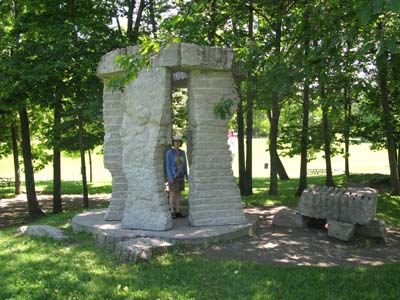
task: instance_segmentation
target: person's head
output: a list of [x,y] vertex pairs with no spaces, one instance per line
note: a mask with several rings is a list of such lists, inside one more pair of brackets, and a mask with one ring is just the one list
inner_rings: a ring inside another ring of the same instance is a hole
[[172,146],[175,147],[181,147],[183,143],[183,141],[182,136],[178,135],[177,135],[173,137],[172,142]]

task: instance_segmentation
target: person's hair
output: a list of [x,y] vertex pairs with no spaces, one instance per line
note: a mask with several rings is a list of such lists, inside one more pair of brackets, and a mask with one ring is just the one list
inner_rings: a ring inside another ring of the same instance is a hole
[[176,141],[180,142],[180,146],[184,145],[183,144],[183,140],[173,140],[173,143]]

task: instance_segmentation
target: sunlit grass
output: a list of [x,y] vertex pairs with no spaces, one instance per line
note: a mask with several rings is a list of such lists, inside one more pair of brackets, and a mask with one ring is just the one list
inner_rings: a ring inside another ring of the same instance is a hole
[[[68,229],[64,230],[69,237],[67,241],[59,242],[46,238],[33,238],[25,236],[14,237],[12,229],[0,231],[0,262],[2,266],[0,270],[0,299],[94,299],[250,299],[367,299],[399,299],[398,279],[400,275],[400,264],[393,264],[377,267],[338,267],[328,268],[285,266],[277,267],[246,262],[232,261],[210,261],[181,253],[170,252],[150,262],[136,265],[117,263],[112,255],[95,249],[92,235],[86,234],[77,234]],[[58,227],[63,225],[60,217]]]
[[[172,251],[150,262],[136,265],[118,263],[112,254],[95,249],[93,236],[85,233],[76,233],[72,231],[70,219],[79,212],[75,211],[56,215],[50,215],[38,220],[32,224],[47,224],[61,228],[68,237],[66,241],[57,241],[47,238],[37,238],[15,235],[15,228],[0,229],[0,299],[26,300],[47,299],[73,299],[77,300],[112,299],[242,299],[310,299],[395,300],[400,299],[400,291],[398,286],[400,275],[400,264],[392,264],[376,267],[327,267],[273,266],[237,261],[209,261],[181,251]],[[279,196],[268,196],[268,179],[258,178],[253,181],[255,194],[245,199],[252,205],[275,205],[296,206],[298,198],[294,196],[299,180],[279,181]],[[391,196],[385,192],[379,194],[378,207],[378,216],[393,224],[400,225],[400,198]],[[324,176],[309,178],[309,184],[324,184]],[[72,194],[79,193],[80,184],[70,184]],[[344,184],[346,180],[344,176],[335,176],[336,184]],[[100,183],[93,188],[101,188],[111,183]],[[50,183],[44,181],[43,186],[49,190]],[[359,180],[369,180],[362,175]],[[357,181],[356,175],[351,181]]]

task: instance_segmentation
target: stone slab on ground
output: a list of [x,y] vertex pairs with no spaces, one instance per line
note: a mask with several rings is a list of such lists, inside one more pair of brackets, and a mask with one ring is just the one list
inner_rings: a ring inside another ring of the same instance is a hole
[[43,236],[50,237],[57,240],[62,240],[67,238],[67,236],[65,236],[61,230],[55,227],[47,225],[31,225],[27,226],[22,226],[17,229],[17,233],[30,235],[31,236]]
[[384,241],[386,241],[387,237],[387,233],[385,221],[377,219],[373,219],[370,223],[363,225],[357,225],[356,228],[356,235],[359,235],[368,238],[373,238],[380,239]]
[[[98,236],[99,240],[95,243],[103,244],[107,249],[111,249],[116,243],[126,237],[131,239],[139,236],[160,239],[173,243],[184,244],[198,244],[230,241],[245,236],[251,235],[255,232],[258,225],[258,218],[253,215],[246,215],[246,223],[242,224],[215,226],[193,227],[189,225],[187,218],[180,218],[173,220],[173,229],[165,231],[135,230],[122,229],[121,221],[106,221],[104,217],[106,213],[106,209],[96,210],[88,211],[75,216],[72,220],[72,226],[74,231],[85,231],[97,235],[103,232],[103,236]],[[105,239],[109,241],[100,241],[100,239]],[[116,236],[115,241],[111,236]]]
[[128,240],[133,239],[140,237],[144,237],[142,235],[134,234],[129,234],[121,232],[108,232],[104,231],[106,232],[100,232],[95,235],[95,244],[97,248],[108,251],[114,251],[118,243]]
[[118,243],[115,248],[114,252],[120,262],[131,262],[148,261],[152,259],[155,255],[159,255],[164,253],[165,251],[173,246],[173,244],[163,240],[151,238],[139,237],[140,238],[126,240]]
[[350,241],[350,239],[354,236],[355,230],[355,226],[354,224],[335,221],[334,220],[330,220],[327,222],[328,236],[344,241]]
[[292,209],[286,208],[282,208],[284,209],[279,210],[272,220],[272,225],[280,227],[287,227],[302,228],[306,227],[306,223],[302,215],[301,215],[294,210]]

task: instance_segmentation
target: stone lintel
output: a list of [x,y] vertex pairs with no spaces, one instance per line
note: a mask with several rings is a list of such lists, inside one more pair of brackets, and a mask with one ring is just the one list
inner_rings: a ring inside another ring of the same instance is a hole
[[[245,73],[240,62],[234,61],[234,50],[220,47],[200,46],[188,43],[173,43],[162,48],[159,53],[152,58],[151,63],[151,68],[167,67],[173,70],[187,71],[194,70],[205,70],[228,71],[234,73],[235,78],[245,78]],[[131,46],[131,47],[116,49],[102,56],[97,69],[97,75],[102,79],[108,79],[120,74],[124,71],[115,63],[115,59],[119,56],[137,53],[139,50],[139,46]]]

